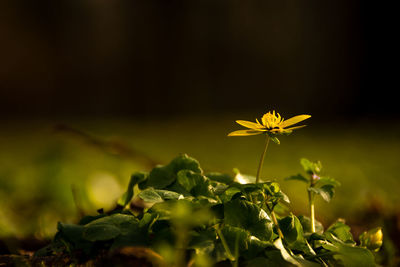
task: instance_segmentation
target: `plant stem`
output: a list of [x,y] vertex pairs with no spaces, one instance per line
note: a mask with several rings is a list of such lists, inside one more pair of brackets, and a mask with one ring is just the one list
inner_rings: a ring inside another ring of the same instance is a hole
[[236,235],[235,244],[235,249],[234,253],[235,261],[233,265],[233,267],[238,267],[239,259],[239,231]]
[[183,228],[180,228],[176,235],[177,239],[177,245],[178,245],[175,251],[175,266],[180,267],[184,267],[185,265],[185,253],[187,245],[187,229]]
[[268,147],[269,141],[270,139],[268,135],[266,135],[266,140],[264,150],[261,157],[258,168],[256,176],[256,180],[255,183],[257,184],[259,182],[259,178],[261,173],[261,171],[263,164],[266,152]]
[[221,240],[221,242],[226,252],[228,257],[231,262],[232,266],[235,266],[235,258],[232,254],[230,249],[221,231],[219,228],[219,226],[217,226],[216,229],[216,231]]
[[275,224],[279,237],[282,239],[284,238],[283,234],[279,226],[279,224],[276,217],[275,212],[272,210],[270,210],[270,214],[274,224]]
[[309,200],[310,210],[310,224],[312,233],[315,233],[315,212],[314,203],[315,197],[314,192],[310,191],[308,191]]

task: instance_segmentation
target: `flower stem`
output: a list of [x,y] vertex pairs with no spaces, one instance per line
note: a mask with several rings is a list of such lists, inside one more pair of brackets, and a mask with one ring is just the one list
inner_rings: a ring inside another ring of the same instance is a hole
[[310,222],[311,232],[314,233],[315,233],[315,210],[314,203],[315,197],[314,192],[310,191],[308,191],[309,200],[310,212]]
[[256,176],[256,180],[255,183],[257,184],[259,181],[259,176],[260,178],[261,171],[263,164],[266,152],[268,148],[269,141],[270,139],[268,135],[266,135],[266,140],[264,150],[261,157],[258,168]]

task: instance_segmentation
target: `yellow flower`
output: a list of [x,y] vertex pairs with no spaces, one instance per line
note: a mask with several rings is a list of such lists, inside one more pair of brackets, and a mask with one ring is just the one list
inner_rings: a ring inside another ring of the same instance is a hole
[[229,133],[228,136],[245,136],[262,134],[264,133],[269,135],[272,137],[276,135],[286,134],[290,134],[293,130],[305,127],[306,125],[297,126],[289,127],[311,117],[310,115],[301,115],[295,116],[289,119],[285,120],[279,115],[281,114],[273,112],[269,112],[263,115],[261,119],[261,124],[257,118],[256,122],[252,122],[243,120],[237,120],[236,122],[241,125],[249,129],[244,130],[240,130]]

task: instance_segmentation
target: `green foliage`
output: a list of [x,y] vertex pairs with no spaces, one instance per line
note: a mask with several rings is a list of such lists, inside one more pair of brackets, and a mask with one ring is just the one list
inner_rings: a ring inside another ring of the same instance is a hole
[[345,243],[354,244],[355,244],[353,237],[350,231],[350,227],[343,222],[339,220],[333,224],[328,228],[324,234],[328,240],[335,241],[336,238]]
[[270,241],[273,233],[272,228],[272,224],[266,212],[255,204],[245,200],[238,198],[224,204],[224,223],[228,225],[238,227],[244,229],[254,236],[261,240]]
[[170,185],[176,180],[178,172],[181,170],[189,170],[201,174],[202,170],[199,165],[196,159],[191,158],[184,154],[179,156],[173,160],[167,165],[163,166],[157,166],[149,173],[148,178],[141,186],[141,189],[148,187],[153,187],[157,189],[162,189]]
[[326,260],[331,263],[337,262],[334,264],[337,265],[352,267],[364,266],[368,267],[376,266],[373,254],[367,249],[348,244],[343,242],[339,239],[337,239],[329,243],[327,242],[321,246],[328,251],[333,252],[332,257],[333,258]]
[[125,207],[131,200],[133,196],[134,192],[134,187],[135,185],[145,181],[147,178],[147,174],[143,172],[137,172],[132,175],[129,183],[128,186],[127,190],[121,197],[118,201],[118,205]]
[[335,188],[340,186],[340,182],[332,178],[324,176],[320,176],[323,170],[322,166],[321,161],[313,162],[305,158],[300,159],[300,163],[308,176],[304,176],[300,174],[295,175],[285,178],[285,180],[295,180],[304,182],[309,185],[307,189],[311,195],[312,199],[314,199],[314,196],[317,195],[321,196],[326,202],[330,202],[333,197],[335,193]]
[[[367,246],[374,240],[378,240],[380,236],[373,232],[364,233],[362,247],[357,246],[348,226],[343,221],[337,221],[325,230],[321,223],[316,221],[314,234],[310,228],[310,218],[291,214],[284,214],[275,219],[274,207],[289,204],[289,198],[282,192],[278,183],[272,181],[255,184],[253,177],[240,174],[238,170],[235,177],[224,174],[214,173],[204,174],[197,161],[185,155],[180,155],[167,165],[156,167],[148,173],[135,173],[131,178],[126,191],[118,201],[117,208],[107,213],[84,217],[78,225],[59,223],[57,233],[52,244],[44,250],[38,251],[37,255],[61,253],[68,255],[78,263],[83,255],[85,259],[92,259],[106,252],[112,252],[121,247],[145,247],[155,251],[164,257],[165,265],[183,266],[188,258],[196,266],[218,265],[229,260],[233,265],[248,266],[374,266],[374,256],[366,247],[376,250],[378,246]],[[329,200],[333,197],[333,189],[340,183],[330,178],[321,178],[310,187],[310,191]],[[302,164],[306,172],[311,176],[321,173],[321,164],[302,159]],[[146,203],[144,210],[138,213],[130,212],[128,204],[135,198],[139,198]],[[298,175],[287,179],[308,182],[314,180]],[[134,188],[137,184],[140,190],[135,197]]]
[[317,161],[318,162],[312,162],[309,160],[305,158],[302,158],[300,161],[301,165],[302,165],[305,172],[310,175],[317,174],[318,174],[321,172],[322,166],[321,162]]
[[335,192],[334,190],[334,186],[330,185],[324,185],[324,186],[317,188],[313,187],[309,187],[308,190],[312,192],[321,196],[326,202],[330,202]]
[[129,215],[121,214],[114,214],[112,215],[103,217],[93,221],[85,225],[83,233],[83,238],[89,241],[100,241],[113,239],[118,236],[122,234],[126,234],[138,227],[139,220],[133,216]]
[[[306,216],[301,215],[297,217],[299,220],[302,226],[304,233],[310,235],[312,232],[310,226],[310,218]],[[319,234],[323,234],[324,230],[324,228],[322,224],[320,222],[316,221],[315,228],[316,226],[316,233]]]
[[166,200],[178,199],[182,195],[173,191],[156,189],[151,188],[147,188],[139,193],[138,196],[139,197],[146,202],[151,203],[155,203],[162,202]]

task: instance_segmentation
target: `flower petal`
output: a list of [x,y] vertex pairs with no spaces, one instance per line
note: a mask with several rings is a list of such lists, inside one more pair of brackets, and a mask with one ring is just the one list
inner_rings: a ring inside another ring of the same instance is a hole
[[296,126],[288,128],[285,128],[285,130],[290,130],[290,131],[302,128],[306,127],[308,125],[303,125],[299,126]]
[[284,128],[290,126],[307,119],[311,117],[310,115],[297,115],[299,116],[295,116],[287,120],[282,122],[280,125],[283,129]]
[[228,136],[244,136],[257,135],[263,133],[262,131],[252,130],[237,130],[239,131],[235,131],[228,134]]
[[242,120],[238,120],[235,122],[245,127],[256,130],[264,128],[261,124],[258,124],[253,122]]
[[270,113],[266,113],[266,115],[265,113],[261,119],[262,123],[265,127],[270,128],[269,119],[271,116],[271,114]]

